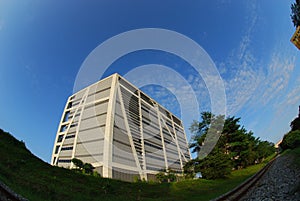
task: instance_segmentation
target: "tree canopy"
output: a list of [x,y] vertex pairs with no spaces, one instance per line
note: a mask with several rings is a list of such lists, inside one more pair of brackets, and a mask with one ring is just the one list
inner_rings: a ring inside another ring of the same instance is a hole
[[280,146],[283,150],[289,149],[293,149],[299,147],[300,147],[300,105],[299,107],[299,112],[298,117],[295,118],[290,124],[291,130],[286,134],[285,134],[281,143]]
[[93,170],[96,169],[92,166],[93,165],[89,163],[85,163],[79,159],[75,158],[74,159],[73,157],[72,162],[75,166],[76,167],[75,170],[77,170],[83,173],[88,174],[93,174]]
[[201,112],[202,122],[194,121],[189,129],[193,134],[191,143],[190,144],[193,153],[197,153],[198,157],[185,165],[185,172],[189,174],[193,172],[201,172],[203,177],[209,179],[213,179],[225,177],[229,175],[232,169],[238,169],[246,167],[253,164],[261,162],[265,158],[275,152],[274,144],[267,141],[262,141],[258,138],[255,138],[252,131],[247,131],[244,127],[240,125],[240,118],[232,117],[226,117],[222,131],[217,143],[207,157],[201,157],[200,152],[206,142],[205,138],[209,130],[212,132],[216,131],[211,127],[211,123],[223,117],[214,115],[209,112]]
[[289,149],[293,149],[299,147],[300,147],[300,130],[294,130],[296,131],[291,131],[285,135],[284,135],[282,143],[281,142],[280,147],[284,150]]
[[300,26],[300,4],[298,0],[296,2],[296,3],[291,4],[291,12],[292,10],[291,18],[294,25],[296,27]]
[[292,131],[300,130],[300,117],[295,118],[290,124],[291,130]]

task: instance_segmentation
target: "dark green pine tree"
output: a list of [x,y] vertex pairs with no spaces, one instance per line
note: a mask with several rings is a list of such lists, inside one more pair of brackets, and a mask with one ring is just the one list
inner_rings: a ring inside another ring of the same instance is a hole
[[291,4],[291,12],[292,10],[291,18],[294,25],[296,27],[300,26],[300,4],[299,0],[297,0],[296,3]]
[[[210,143],[210,140],[215,142],[217,141],[210,153],[204,158],[199,157],[185,164],[184,171],[190,178],[193,173],[201,172],[203,177],[207,179],[215,179],[228,176],[233,168],[236,169],[244,168],[255,163],[260,162],[265,158],[275,152],[274,145],[266,141],[263,142],[253,136],[253,132],[247,130],[239,124],[240,118],[232,117],[226,117],[225,122],[220,120],[225,118],[222,116],[216,116],[208,112],[201,113],[202,121],[200,122],[194,121],[189,130],[193,133],[192,143],[190,144],[190,148],[192,148],[192,152],[199,152],[206,145]],[[213,137],[214,132],[217,137]],[[221,132],[220,138],[218,132]],[[207,139],[209,135],[211,139]],[[221,122],[223,126],[220,126]]]
[[299,108],[299,112],[298,117],[293,120],[290,124],[291,130],[292,131],[300,130],[300,105]]

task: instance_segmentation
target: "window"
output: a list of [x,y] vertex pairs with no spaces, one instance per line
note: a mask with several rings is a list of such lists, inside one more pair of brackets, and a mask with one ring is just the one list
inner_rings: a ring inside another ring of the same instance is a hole
[[79,124],[76,123],[72,123],[74,124],[71,124],[70,128],[71,126],[71,128],[77,126]]
[[65,125],[63,126],[61,126],[60,131],[60,132],[64,132],[67,128],[67,126]]
[[[67,108],[68,109],[72,107],[72,102],[69,102]],[[73,99],[73,98],[74,97],[70,98]]]
[[75,137],[74,133],[73,135],[68,135],[64,138],[67,139],[74,138]]
[[69,150],[73,150],[73,146],[69,146],[71,147],[63,147],[62,146],[61,151]]
[[72,161],[69,159],[59,159],[58,162],[61,163],[70,163]]
[[60,147],[61,146],[56,146],[55,150],[55,154],[57,154]]
[[64,122],[68,121],[70,113],[69,111],[65,113],[63,121]]
[[58,138],[57,142],[60,143],[58,142],[62,142],[63,138],[64,135],[59,135]]

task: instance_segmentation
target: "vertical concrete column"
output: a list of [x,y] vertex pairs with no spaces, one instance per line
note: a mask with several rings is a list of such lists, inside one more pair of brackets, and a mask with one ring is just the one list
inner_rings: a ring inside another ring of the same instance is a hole
[[107,111],[106,123],[104,136],[103,157],[103,171],[102,176],[108,178],[112,178],[112,143],[114,120],[114,116],[116,100],[117,87],[118,75],[114,74],[112,78],[111,88],[110,93]]

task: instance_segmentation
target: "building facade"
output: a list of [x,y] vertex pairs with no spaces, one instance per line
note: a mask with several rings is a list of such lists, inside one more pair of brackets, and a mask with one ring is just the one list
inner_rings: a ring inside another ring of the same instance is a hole
[[295,32],[290,40],[300,51],[300,26],[299,26],[297,27]]
[[162,169],[171,169],[178,173],[182,173],[184,163],[190,160],[191,156],[189,151],[186,137],[181,120],[172,114],[144,93],[117,74],[114,74],[91,85],[69,97],[62,115],[55,140],[51,162],[52,165],[61,166],[67,168],[73,168],[72,159],[77,158],[86,163],[90,163],[94,166],[96,171],[104,177],[130,181],[136,178],[148,180],[154,180],[155,174]]

